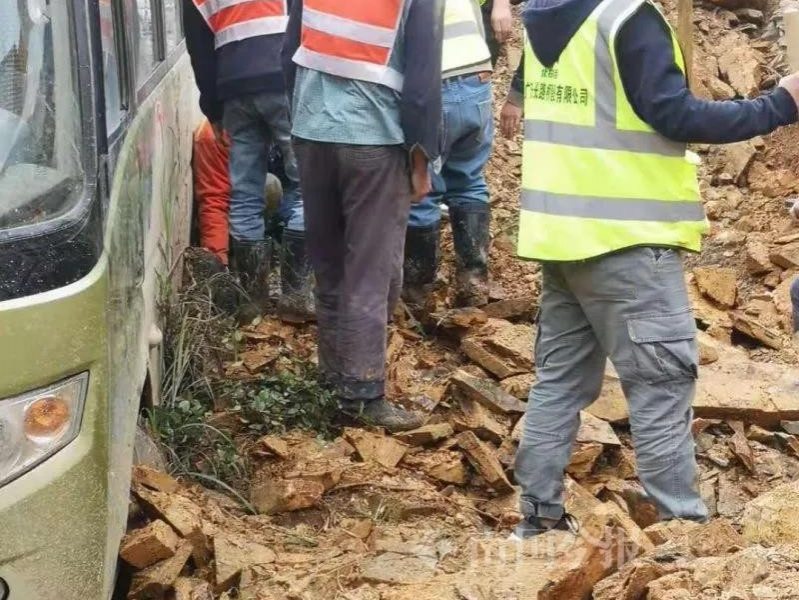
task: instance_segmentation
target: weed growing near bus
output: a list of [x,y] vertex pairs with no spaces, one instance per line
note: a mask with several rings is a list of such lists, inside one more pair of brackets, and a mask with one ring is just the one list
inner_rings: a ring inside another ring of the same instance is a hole
[[232,318],[223,316],[212,301],[211,286],[192,277],[191,255],[187,255],[189,279],[182,290],[161,307],[165,316],[161,404],[146,411],[150,433],[164,446],[173,472],[198,479],[206,485],[211,484],[235,496],[246,506],[242,494],[246,495],[252,469],[250,451],[260,437],[266,434],[296,429],[312,431],[325,438],[333,438],[338,433],[333,424],[337,413],[337,404],[332,394],[318,385],[315,366],[284,356],[271,370],[249,378],[233,381],[225,378],[224,364],[237,361],[241,337]]

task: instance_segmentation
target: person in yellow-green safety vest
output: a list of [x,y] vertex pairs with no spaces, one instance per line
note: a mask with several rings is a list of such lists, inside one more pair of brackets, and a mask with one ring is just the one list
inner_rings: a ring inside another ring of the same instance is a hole
[[405,244],[403,296],[408,304],[423,306],[435,280],[439,261],[439,236],[442,202],[448,206],[456,254],[456,304],[463,306],[479,306],[488,303],[488,254],[490,217],[488,188],[483,172],[492,148],[494,133],[491,78],[492,72],[491,55],[487,44],[478,0],[445,0],[442,79],[443,133],[440,171],[432,176],[433,190],[419,203],[411,206]]
[[[697,252],[706,227],[696,175],[696,157],[687,152],[686,143],[728,143],[761,135],[797,121],[799,73],[786,77],[773,92],[753,100],[712,102],[696,99],[688,89],[682,55],[671,27],[656,7],[646,0],[529,0],[523,15],[528,40],[525,50],[523,175],[518,247],[520,257],[541,262],[543,278],[535,353],[537,381],[531,393],[515,466],[515,477],[521,488],[521,511],[524,517],[511,537],[522,540],[552,529],[573,530],[579,525],[563,509],[563,476],[580,423],[580,413],[599,397],[608,357],[615,367],[628,403],[638,473],[650,500],[657,506],[661,519],[707,520],[709,513],[697,489],[691,409],[697,375],[696,327],[685,287],[681,251]],[[514,133],[512,118],[503,125],[506,134]]]

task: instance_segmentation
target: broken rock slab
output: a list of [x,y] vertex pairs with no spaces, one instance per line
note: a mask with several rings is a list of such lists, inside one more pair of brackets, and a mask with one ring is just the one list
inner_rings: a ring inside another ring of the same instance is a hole
[[576,444],[572,453],[571,460],[566,470],[568,474],[578,480],[585,479],[590,475],[603,451],[604,448],[602,444],[592,442],[590,443],[580,443]]
[[213,591],[209,583],[203,580],[199,579],[184,577],[180,577],[176,582],[174,586],[175,594],[175,600],[214,600]]
[[366,462],[375,462],[386,468],[393,468],[397,466],[410,446],[394,438],[377,434],[361,429],[349,428],[344,430],[344,437],[356,450],[361,459]]
[[132,478],[134,482],[152,490],[167,493],[176,493],[181,486],[176,479],[167,474],[143,465],[138,465],[133,467],[133,473]]
[[770,253],[767,244],[759,240],[749,240],[746,245],[745,260],[746,270],[753,275],[763,275],[774,269],[769,257]]
[[379,584],[408,585],[423,583],[433,578],[436,572],[437,561],[435,557],[425,556],[412,556],[390,552],[386,552],[371,559],[361,566],[360,578],[363,582]]
[[270,515],[300,510],[314,506],[320,501],[325,492],[325,486],[318,481],[308,480],[299,478],[289,479],[278,479],[263,475],[257,475],[250,490],[250,500],[254,508],[260,513]]
[[192,546],[189,542],[185,541],[179,545],[173,556],[136,573],[131,584],[130,592],[128,597],[143,600],[160,598],[172,589],[192,553]]
[[523,401],[527,401],[536,379],[535,374],[529,373],[511,377],[503,380],[499,383],[501,388],[512,396]]
[[676,520],[665,521],[659,522],[646,528],[645,532],[656,546],[660,546],[666,543],[684,536],[696,528],[700,527],[700,524],[694,521],[674,519]]
[[483,327],[462,339],[461,348],[468,357],[500,379],[504,379],[516,375],[533,372],[534,366],[532,349],[535,330],[532,326],[512,323],[499,319],[490,319]]
[[483,307],[483,310],[488,317],[496,319],[509,319],[523,317],[532,317],[536,310],[537,306],[537,298],[534,296],[527,296],[523,297],[515,298],[495,302]]
[[488,379],[476,377],[463,370],[459,370],[451,377],[451,384],[465,396],[480,404],[492,412],[503,414],[523,414],[528,405],[516,398]]
[[602,389],[599,398],[585,411],[592,415],[611,424],[618,425],[627,423],[629,419],[629,415],[627,403],[622,389],[620,380],[614,368],[609,364],[604,377]]
[[451,309],[443,313],[437,313],[430,315],[436,326],[445,329],[468,329],[483,325],[488,322],[488,317],[484,311],[478,308],[469,307],[461,308]]
[[774,264],[785,269],[791,269],[799,267],[799,243],[793,243],[776,247],[770,252],[769,257],[770,261]]
[[737,282],[735,270],[729,268],[709,267],[696,267],[693,272],[700,292],[720,305],[727,308],[732,308],[736,305],[737,291]]
[[755,363],[742,353],[734,351],[725,351],[718,362],[701,368],[694,405],[695,416],[710,419],[725,419],[740,420],[766,428],[777,428],[782,420],[799,420],[799,404],[796,400],[799,389],[799,369],[767,363]]
[[216,585],[218,591],[227,590],[234,586],[243,569],[258,565],[267,565],[275,562],[277,556],[272,550],[265,546],[249,540],[241,536],[230,534],[218,534],[214,540],[215,567]]
[[478,438],[472,431],[466,431],[457,436],[458,445],[465,453],[469,461],[475,469],[490,486],[499,493],[508,493],[514,490],[505,474],[502,466],[492,449]]
[[431,445],[448,438],[454,435],[454,429],[450,423],[437,423],[435,424],[429,424],[415,430],[405,432],[396,434],[394,437],[403,443],[414,447]]
[[761,344],[776,350],[780,350],[783,345],[780,333],[774,329],[767,326],[756,318],[741,312],[737,312],[733,314],[733,328],[740,333],[753,340]]
[[584,411],[580,413],[581,424],[577,436],[577,441],[583,443],[598,443],[603,445],[619,447],[621,443],[618,437],[609,423],[595,416],[589,412]]
[[789,544],[799,544],[799,481],[783,485],[749,502],[746,507],[742,519],[744,537],[750,542],[768,545]]
[[143,569],[163,560],[173,556],[181,540],[171,527],[162,520],[155,520],[143,528],[132,531],[126,535],[122,542],[120,550],[120,556],[125,562],[138,569]]
[[480,404],[471,398],[464,395],[458,390],[456,392],[462,414],[462,419],[457,419],[455,423],[455,428],[459,431],[473,431],[479,438],[493,443],[499,445],[508,434],[508,427],[499,422]]

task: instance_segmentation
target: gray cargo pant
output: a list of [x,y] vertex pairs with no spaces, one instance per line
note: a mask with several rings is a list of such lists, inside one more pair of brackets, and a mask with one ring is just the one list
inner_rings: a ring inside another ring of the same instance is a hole
[[579,426],[579,412],[594,403],[600,392],[608,356],[618,372],[628,404],[639,477],[663,519],[682,518],[705,521],[708,512],[697,491],[694,445],[691,429],[698,358],[695,337],[696,328],[686,291],[681,256],[674,250],[639,247],[581,262],[543,264],[543,281],[536,348],[537,382],[531,393],[515,467],[515,476],[522,489],[521,512],[558,520],[563,514],[563,478]]
[[384,394],[387,322],[401,291],[405,233],[411,201],[411,190],[406,151],[400,146],[376,146],[324,143],[295,138],[295,150],[299,161],[301,186],[305,204],[305,224],[307,253],[314,270],[318,327],[318,354],[320,377],[335,384],[338,395],[351,400],[366,400],[378,398]]

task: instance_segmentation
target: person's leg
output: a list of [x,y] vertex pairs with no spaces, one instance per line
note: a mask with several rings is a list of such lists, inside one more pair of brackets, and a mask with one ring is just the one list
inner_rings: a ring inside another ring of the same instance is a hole
[[492,87],[490,81],[482,81],[479,75],[457,80],[458,106],[460,116],[457,129],[453,133],[448,156],[441,173],[446,185],[444,202],[449,205],[456,256],[456,304],[463,306],[480,306],[488,303],[488,260],[490,237],[489,191],[484,175],[484,168],[490,156],[493,142],[494,126],[492,106]]
[[[406,233],[403,272],[403,297],[408,304],[418,307],[423,307],[434,285],[438,271],[440,259],[439,245],[440,241],[441,202],[447,186],[440,174],[431,170],[432,191],[421,202],[412,204]],[[446,162],[448,130],[453,127],[453,107],[449,94],[449,86],[445,81],[442,85],[442,113],[443,140],[441,158],[442,164]]]
[[262,314],[269,297],[269,287],[268,280],[271,269],[271,241],[266,237],[263,217],[264,207],[263,191],[266,174],[268,135],[252,97],[247,96],[226,101],[223,120],[224,127],[230,139],[229,165],[231,186],[229,221],[230,237],[230,268],[238,277],[248,299],[241,303],[239,309],[239,320],[247,323]]
[[403,263],[401,267],[403,297],[408,304],[420,307],[424,306],[436,280],[440,260],[439,239],[441,212],[440,204],[444,189],[444,182],[439,173],[432,173],[431,177],[433,189],[420,203],[412,204],[405,239]]
[[544,265],[538,328],[535,350],[537,381],[531,391],[520,443],[515,462],[515,477],[521,488],[521,510],[526,518],[517,532],[523,538],[537,519],[558,520],[563,516],[564,471],[570,460],[572,449],[580,423],[579,413],[597,398],[601,389],[606,360],[606,356],[599,345],[578,301],[572,293],[563,277],[561,265]]
[[571,288],[581,303],[601,344],[612,360],[620,378],[630,409],[630,420],[639,476],[648,494],[658,508],[662,519],[682,518],[703,521],[708,513],[696,486],[696,465],[691,427],[693,415],[692,406],[698,369],[698,353],[695,340],[696,328],[685,285],[681,256],[674,250],[643,248],[636,248],[572,266],[568,277]]
[[792,284],[790,291],[792,304],[793,316],[793,327],[794,333],[799,332],[799,278],[796,278]]
[[337,345],[342,377],[338,391],[342,400],[355,406],[369,419],[392,430],[412,428],[420,425],[421,421],[413,415],[391,407],[384,401],[385,365],[388,310],[391,285],[397,276],[398,258],[402,253],[411,197],[406,151],[400,146],[338,146],[338,161],[341,166],[337,185],[342,192],[342,207],[345,225],[345,243],[344,272],[339,296]]
[[230,138],[229,166],[231,183],[230,206],[230,234],[233,239],[239,241],[262,241],[264,237],[264,186],[266,175],[269,141],[269,133],[257,103],[258,96],[246,96],[226,101],[223,121],[225,130]]
[[337,318],[341,285],[344,275],[345,232],[338,178],[338,159],[335,145],[302,140],[295,140],[303,194],[307,209],[305,213],[306,249],[315,274],[316,283],[315,287],[318,328],[318,360],[321,382],[333,384],[337,379],[341,370],[336,341],[337,335]]
[[258,98],[259,108],[265,119],[273,142],[279,147],[282,157],[285,184],[279,210],[283,220],[283,233],[281,242],[281,296],[278,302],[278,315],[284,320],[292,322],[305,322],[315,319],[315,311],[312,298],[311,266],[307,257],[306,246],[303,203],[299,185],[299,176],[295,152],[291,142],[290,125],[287,101],[284,94],[261,94]]

